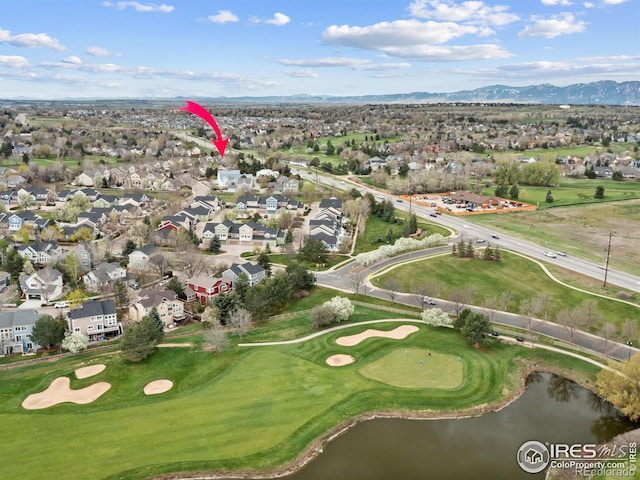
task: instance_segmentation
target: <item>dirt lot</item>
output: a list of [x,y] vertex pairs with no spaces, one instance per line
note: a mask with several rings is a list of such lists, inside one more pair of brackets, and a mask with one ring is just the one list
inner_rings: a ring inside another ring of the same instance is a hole
[[472,221],[488,226],[525,238],[530,238],[548,246],[552,249],[565,251],[570,255],[574,255],[598,263],[604,264],[609,240],[609,233],[611,233],[611,246],[610,267],[640,276],[640,249],[637,248],[640,237],[640,200],[626,201],[577,206],[552,208],[540,211],[502,215],[475,217]]

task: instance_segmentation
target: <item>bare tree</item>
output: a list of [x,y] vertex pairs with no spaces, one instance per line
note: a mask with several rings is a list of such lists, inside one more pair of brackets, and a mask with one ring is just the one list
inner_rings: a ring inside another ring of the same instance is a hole
[[205,337],[206,341],[217,356],[229,345],[229,340],[219,321],[215,321],[205,332]]
[[556,314],[556,322],[566,328],[569,335],[569,339],[572,344],[573,342],[574,335],[577,329],[578,330],[580,326],[582,326],[584,321],[582,316],[578,309],[563,309]]
[[606,355],[608,351],[609,345],[609,341],[612,339],[616,332],[616,326],[612,322],[608,322],[603,325],[601,332],[600,330],[600,335],[603,339],[604,347],[604,354]]
[[504,290],[500,296],[500,302],[501,310],[506,311],[508,310],[508,308],[513,296],[510,290]]
[[629,341],[635,338],[636,332],[636,326],[634,321],[628,318],[623,322],[622,330],[622,334],[625,341]]
[[413,296],[416,300],[416,302],[421,309],[424,310],[426,306],[427,300],[429,293],[429,286],[425,283],[418,283],[410,287],[410,290]]
[[450,290],[447,297],[447,299],[451,302],[455,316],[459,316],[461,311],[469,304],[472,302],[472,297],[470,293],[467,289],[459,288]]
[[363,270],[358,270],[358,268],[355,268],[349,272],[349,279],[350,283],[354,290],[358,295],[360,286],[363,284],[366,274]]
[[395,299],[401,286],[398,278],[394,277],[390,277],[384,284],[386,292],[390,299],[392,303],[395,303]]
[[148,264],[151,270],[159,276],[163,275],[165,271],[167,271],[169,263],[166,257],[163,253],[159,252],[151,255],[148,261]]
[[489,297],[485,299],[483,306],[489,311],[489,317],[491,322],[493,323],[496,311],[498,308],[500,302],[497,296],[492,296],[494,297]]
[[242,307],[235,307],[229,314],[228,324],[240,337],[241,340],[243,336],[247,332],[251,325],[252,317],[251,313],[246,309]]
[[580,304],[578,308],[581,315],[583,316],[585,325],[592,326],[598,323],[602,320],[602,316],[598,310],[598,305],[596,300],[589,299],[584,301]]

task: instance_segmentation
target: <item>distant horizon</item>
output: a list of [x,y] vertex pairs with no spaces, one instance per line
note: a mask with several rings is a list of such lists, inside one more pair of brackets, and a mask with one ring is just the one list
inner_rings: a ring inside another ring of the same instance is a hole
[[[426,91],[400,92],[381,94],[364,94],[342,95],[303,93],[280,95],[253,95],[221,96],[183,95],[159,97],[150,96],[146,97],[76,97],[54,98],[19,97],[0,97],[0,101],[64,102],[69,101],[87,102],[98,101],[180,101],[191,99],[204,101],[211,100],[217,100],[242,103],[244,99],[258,100],[278,99],[282,102],[301,103],[305,101],[320,103],[324,99],[330,99],[337,103],[344,99],[346,103],[350,99],[372,99],[388,97],[408,97],[408,103],[508,103],[531,104],[555,104],[572,103],[557,98],[552,101],[546,101],[533,99],[525,100],[519,100],[515,98],[489,98],[491,97],[461,99],[457,98],[447,99],[447,96],[455,97],[467,93],[482,92],[488,89],[524,90],[533,88],[538,89],[542,87],[555,90],[556,89],[578,88],[611,83],[617,86],[625,84],[637,84],[637,91],[631,104],[628,100],[622,103],[611,103],[606,99],[597,98],[593,104],[629,106],[640,106],[640,81],[617,82],[613,80],[604,79],[599,81],[587,83],[579,83],[561,86],[548,83],[521,85],[493,84],[471,89],[444,92]],[[432,96],[433,98],[414,99],[416,96]],[[387,102],[401,103],[401,99],[396,98]],[[592,103],[581,101],[573,104],[587,105]]]
[[285,96],[295,92],[315,92],[308,95],[344,97],[419,92],[445,93],[476,89],[488,85],[527,85],[550,84],[558,87],[604,80],[622,82],[640,79],[640,45],[632,40],[640,13],[639,0],[405,0],[397,3],[380,0],[326,0],[321,7],[310,8],[306,3],[289,0],[258,1],[202,0],[178,1],[116,0],[75,1],[26,0],[6,3],[0,23],[0,97],[32,99],[106,98],[245,97]]

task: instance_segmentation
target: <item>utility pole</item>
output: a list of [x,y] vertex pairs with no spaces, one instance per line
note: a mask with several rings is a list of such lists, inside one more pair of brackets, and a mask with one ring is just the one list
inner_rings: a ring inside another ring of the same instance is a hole
[[611,248],[612,232],[610,232],[609,235],[608,246],[606,259],[605,266],[605,270],[603,287],[606,287],[607,283],[608,268],[609,264]]

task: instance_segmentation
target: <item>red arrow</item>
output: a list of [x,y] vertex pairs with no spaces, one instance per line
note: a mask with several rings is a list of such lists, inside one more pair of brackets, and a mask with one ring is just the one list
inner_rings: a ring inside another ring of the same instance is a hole
[[202,106],[197,103],[190,101],[186,101],[187,106],[179,109],[179,110],[183,110],[196,115],[205,120],[213,129],[217,137],[217,140],[211,140],[219,152],[223,159],[226,147],[229,140],[228,138],[222,139],[222,135],[219,127],[212,115]]

